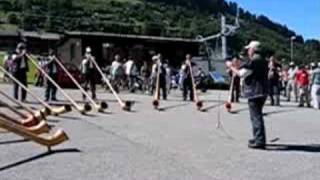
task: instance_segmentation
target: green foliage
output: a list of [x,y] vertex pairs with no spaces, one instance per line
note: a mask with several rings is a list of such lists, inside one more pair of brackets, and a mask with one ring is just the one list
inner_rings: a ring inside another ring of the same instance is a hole
[[[223,0],[67,0],[0,0],[0,12],[7,14],[7,20],[6,24],[13,24],[23,29],[35,31],[42,30],[53,32],[63,32],[67,30],[86,31],[98,31],[107,32],[150,35],[176,37],[195,38],[199,34],[205,36],[214,34],[220,31],[220,14],[225,14],[228,21],[232,21],[237,13],[238,5],[235,3],[229,3]],[[268,51],[275,51],[280,58],[290,59],[290,36],[297,36],[295,47],[295,60],[299,62],[320,60],[319,47],[319,41],[304,41],[303,37],[290,30],[285,26],[274,22],[265,16],[257,16],[240,8],[241,29],[237,35],[229,38],[229,44],[234,52],[239,52],[245,43],[252,39],[256,39],[262,41]]]

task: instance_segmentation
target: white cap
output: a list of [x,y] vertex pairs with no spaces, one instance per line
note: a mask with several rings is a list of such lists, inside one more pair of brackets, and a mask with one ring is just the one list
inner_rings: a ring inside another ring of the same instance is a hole
[[316,66],[316,65],[313,61],[310,65],[313,67]]
[[320,62],[318,62],[318,67],[320,67]]
[[296,64],[294,62],[289,62],[291,63],[288,65],[293,66]]
[[251,41],[246,47],[245,45],[245,49],[253,49],[258,50],[260,48],[261,44],[259,41]]
[[91,53],[91,51],[92,51],[90,47],[87,47],[86,49],[86,53]]
[[155,54],[152,58],[152,60],[158,60],[160,58],[156,55]]

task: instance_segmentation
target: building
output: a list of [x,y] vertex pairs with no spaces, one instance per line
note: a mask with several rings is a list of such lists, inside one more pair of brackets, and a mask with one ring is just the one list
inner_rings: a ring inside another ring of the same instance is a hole
[[119,54],[123,59],[132,58],[137,61],[138,64],[142,64],[144,61],[151,62],[151,58],[155,53],[159,53],[163,54],[164,58],[168,60],[169,64],[173,66],[179,66],[185,57],[185,54],[190,53],[194,55],[198,55],[200,43],[194,39],[174,38],[150,36],[121,34],[94,32],[66,32],[63,37],[58,46],[58,51],[61,58],[75,63],[79,63],[86,47],[91,47],[96,58],[99,64],[104,65],[112,64],[111,63],[115,54]]
[[186,54],[189,53],[195,56],[198,56],[200,43],[195,39],[176,38],[168,37],[148,36],[140,35],[120,34],[96,32],[66,32],[63,34],[49,33],[45,32],[11,31],[0,31],[0,51],[13,51],[17,43],[22,40],[26,41],[27,43],[28,50],[34,54],[38,54],[43,55],[47,53],[49,48],[53,48],[57,49],[58,55],[62,61],[71,63],[76,65],[80,63],[81,61],[86,47],[90,46],[99,64],[104,66],[112,63],[115,54],[119,54],[123,59],[132,58],[140,65],[145,61],[151,63],[151,57],[156,53],[161,53],[164,58],[168,60],[169,64],[175,67],[179,66],[184,59]]

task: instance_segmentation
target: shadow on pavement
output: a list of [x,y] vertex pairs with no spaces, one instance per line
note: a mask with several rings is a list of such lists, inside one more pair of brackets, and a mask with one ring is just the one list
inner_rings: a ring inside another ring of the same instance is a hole
[[159,111],[166,111],[167,110],[176,108],[188,105],[190,103],[185,103],[183,104],[178,104],[164,107],[160,108],[159,107]]
[[81,151],[77,149],[73,148],[72,149],[68,149],[54,150],[50,152],[46,152],[29,158],[25,159],[22,160],[5,166],[1,167],[0,168],[0,172],[6,170],[22,165],[39,159],[47,157],[51,155],[53,155],[63,153],[81,153]]
[[0,145],[5,145],[12,144],[21,143],[28,142],[30,141],[26,139],[23,139],[19,140],[12,140],[0,142]]
[[225,104],[223,103],[219,103],[221,104],[216,104],[202,109],[201,111],[204,112],[208,112],[209,110],[217,108]]
[[264,116],[268,116],[274,114],[278,114],[290,112],[294,112],[298,109],[286,109],[288,110],[284,110],[272,111],[263,113]]
[[249,110],[249,108],[241,108],[243,109],[238,109],[230,112],[230,114],[239,114],[241,112]]
[[320,144],[301,145],[300,145],[282,144],[269,144],[266,146],[266,150],[269,151],[296,151],[305,152],[316,153],[320,153]]

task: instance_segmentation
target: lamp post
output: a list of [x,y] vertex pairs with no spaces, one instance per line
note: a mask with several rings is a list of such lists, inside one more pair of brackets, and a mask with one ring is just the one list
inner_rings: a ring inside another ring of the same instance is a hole
[[294,40],[296,40],[296,36],[293,36],[290,38],[291,42],[291,62],[293,62],[293,52]]

